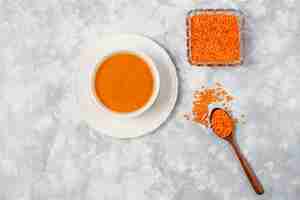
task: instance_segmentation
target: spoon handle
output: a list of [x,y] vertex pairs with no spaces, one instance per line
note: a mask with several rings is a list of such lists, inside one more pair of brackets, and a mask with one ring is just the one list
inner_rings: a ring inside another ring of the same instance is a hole
[[244,171],[248,178],[248,179],[252,186],[255,192],[260,195],[264,193],[264,190],[262,185],[255,173],[250,164],[247,160],[246,158],[241,151],[237,142],[233,139],[234,140],[229,140],[229,142],[234,150],[235,153],[241,164]]

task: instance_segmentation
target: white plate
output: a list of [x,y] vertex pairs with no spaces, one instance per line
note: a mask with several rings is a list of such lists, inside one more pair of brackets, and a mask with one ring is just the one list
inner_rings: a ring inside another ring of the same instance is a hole
[[[103,37],[89,45],[82,51],[80,59],[80,67],[78,75],[77,95],[82,117],[89,125],[103,134],[118,138],[132,138],[141,136],[151,132],[158,128],[163,122],[165,122],[175,105],[178,91],[178,80],[175,66],[171,59],[165,50],[155,42],[147,37],[129,34],[123,34],[117,35]],[[161,78],[159,95],[152,107],[140,116],[131,118],[119,118],[112,114],[111,113],[99,110],[91,98],[89,90],[90,86],[90,81],[89,76],[100,59],[109,52],[117,50],[125,50],[123,49],[140,51],[152,58],[156,65]]]

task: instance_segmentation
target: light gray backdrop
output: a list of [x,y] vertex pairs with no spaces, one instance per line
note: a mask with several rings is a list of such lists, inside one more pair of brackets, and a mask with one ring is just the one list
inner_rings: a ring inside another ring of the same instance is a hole
[[[207,0],[93,0],[89,1],[63,0],[0,0],[0,200],[178,200],[218,199],[233,200],[269,199],[278,200],[297,200],[300,195],[300,108],[299,104],[300,98],[300,5],[298,0],[225,0],[221,1]],[[75,87],[80,49],[86,41],[92,40],[108,32],[129,32],[140,33],[150,36],[168,49],[176,63],[180,80],[180,96],[176,108],[168,122],[154,134],[134,140],[122,141],[103,136],[81,120],[75,96]],[[186,62],[185,33],[185,14],[192,8],[203,8],[205,7],[241,8],[246,16],[245,34],[246,52],[245,64],[237,69],[218,70],[193,68]],[[266,192],[264,196],[259,197],[254,194],[228,146],[201,127],[183,119],[182,114],[190,110],[192,92],[203,85],[209,85],[216,81],[221,83],[237,98],[232,107],[235,116],[245,115],[244,124],[239,124],[237,133],[239,142],[243,151],[248,157],[264,185]]]

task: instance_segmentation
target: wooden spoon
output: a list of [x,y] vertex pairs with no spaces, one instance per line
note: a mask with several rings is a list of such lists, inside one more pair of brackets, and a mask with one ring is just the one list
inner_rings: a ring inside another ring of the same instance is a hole
[[[246,158],[242,153],[237,142],[236,141],[234,131],[235,125],[234,127],[234,122],[230,115],[223,109],[219,108],[214,108],[210,113],[210,123],[212,131],[218,136],[225,140],[230,144],[239,160],[244,171],[248,178],[248,179],[252,186],[255,192],[260,195],[264,193],[264,190],[262,185]],[[217,133],[218,130],[214,130],[212,123],[216,123],[217,118],[214,119],[214,115],[215,111],[222,112],[223,116],[228,117],[228,120],[231,121],[232,125],[228,127],[232,127],[232,130],[227,129],[228,133],[224,136]]]

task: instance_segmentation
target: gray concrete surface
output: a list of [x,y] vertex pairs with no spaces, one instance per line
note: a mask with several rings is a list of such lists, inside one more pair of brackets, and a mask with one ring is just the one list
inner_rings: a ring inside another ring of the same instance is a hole
[[[270,0],[226,0],[222,1],[202,0],[153,0],[149,1],[127,0],[98,0],[86,1],[64,0],[0,0],[0,200],[7,200],[151,200],[194,200],[202,199],[249,200],[254,199],[291,200],[299,199],[300,193],[300,108],[299,104],[300,98],[300,6],[299,1],[293,0],[274,1]],[[153,134],[134,140],[122,141],[106,137],[86,125],[81,119],[75,96],[76,75],[81,46],[86,42],[109,32],[127,32],[141,33],[151,37],[168,49],[176,63],[180,80],[180,96],[175,110],[167,123]],[[186,62],[185,51],[185,14],[192,8],[203,8],[206,7],[238,8],[245,12],[246,18],[245,32],[246,52],[246,60],[244,65],[235,69],[226,69],[218,70],[193,68]],[[254,194],[233,155],[227,145],[201,127],[183,119],[182,114],[189,111],[192,92],[202,85],[208,85],[214,82],[220,82],[237,98],[232,106],[235,115],[245,114],[245,123],[238,125],[237,136],[242,149],[249,159],[264,185],[266,192],[263,196],[259,197]]]

